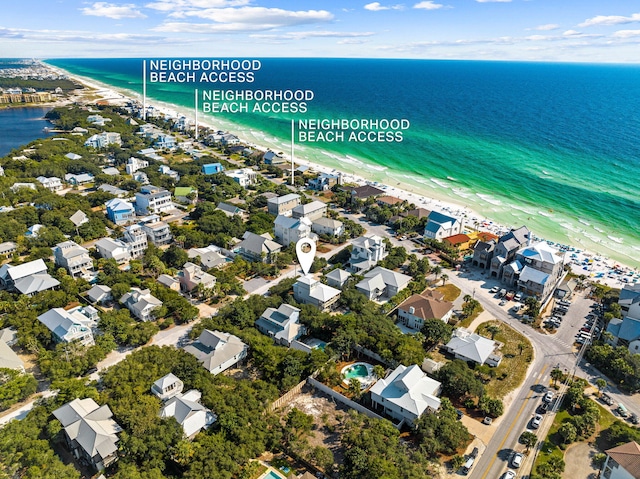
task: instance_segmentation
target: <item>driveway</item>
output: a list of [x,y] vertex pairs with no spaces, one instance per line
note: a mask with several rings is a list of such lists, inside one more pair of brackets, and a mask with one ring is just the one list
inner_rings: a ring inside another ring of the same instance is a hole
[[564,479],[573,479],[577,478],[586,479],[594,479],[598,477],[599,469],[593,467],[592,462],[593,456],[599,452],[596,448],[585,442],[581,442],[571,445],[565,452],[564,460],[566,465],[565,470],[561,477]]

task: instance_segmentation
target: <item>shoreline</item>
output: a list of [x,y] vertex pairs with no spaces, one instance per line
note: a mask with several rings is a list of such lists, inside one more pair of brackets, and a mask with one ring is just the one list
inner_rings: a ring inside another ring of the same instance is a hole
[[[510,227],[492,219],[489,215],[482,214],[468,204],[463,203],[464,197],[459,201],[453,200],[445,195],[438,195],[434,189],[424,192],[401,179],[407,176],[401,171],[390,171],[385,167],[374,166],[346,154],[346,158],[306,145],[295,145],[294,160],[297,164],[307,166],[318,172],[341,172],[347,181],[359,184],[375,184],[384,189],[388,194],[410,202],[419,208],[436,209],[460,218],[468,229],[473,229],[474,224],[478,223],[482,225],[480,229],[493,232],[497,234],[509,231]],[[594,252],[577,240],[578,245],[551,241],[536,235],[536,240],[545,241],[557,247],[565,247],[567,260],[575,274],[584,274],[592,280],[618,287],[625,286],[621,279],[633,271],[635,280],[640,281],[640,260],[632,261],[638,265],[632,266],[618,258],[612,259],[603,252]],[[237,135],[244,143],[262,151],[273,150],[291,162],[290,156],[286,151],[290,148],[279,138],[268,139],[263,132],[257,132],[249,126],[237,124],[207,115],[204,119],[199,115],[198,122],[199,126],[217,130],[230,131]],[[84,77],[45,63],[47,67],[65,74],[84,86],[93,90],[91,94],[100,97],[100,101],[107,101],[111,104],[121,105],[129,101],[142,102],[142,95],[130,90],[113,87],[90,78]],[[147,107],[152,106],[160,112],[172,116],[183,115],[190,120],[194,120],[194,111],[188,108],[147,97]],[[300,152],[304,153],[309,150],[332,159],[338,163],[337,168],[299,156]],[[527,225],[526,221],[517,220],[511,227]],[[446,181],[431,178],[430,181],[439,186]],[[373,172],[382,173],[387,178],[380,181]],[[255,138],[258,133],[262,134],[263,142]],[[551,215],[539,213],[553,221]],[[396,186],[392,185],[389,179],[395,180]],[[455,182],[454,177],[446,179]],[[624,274],[614,273],[616,269]],[[253,137],[250,141],[245,135]],[[211,124],[213,119],[218,124]],[[354,168],[344,168],[348,165]]]

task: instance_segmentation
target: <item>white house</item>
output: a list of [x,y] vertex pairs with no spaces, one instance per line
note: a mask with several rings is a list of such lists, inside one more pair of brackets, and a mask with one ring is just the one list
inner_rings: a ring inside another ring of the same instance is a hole
[[299,323],[299,319],[300,309],[283,302],[277,309],[271,307],[266,309],[261,316],[255,323],[256,328],[262,333],[271,337],[276,344],[290,346],[293,341],[301,337],[305,332],[304,326]]
[[338,289],[342,289],[347,281],[352,275],[348,272],[340,268],[336,268],[330,272],[326,276],[327,284]]
[[156,214],[169,211],[175,208],[171,200],[171,193],[165,189],[151,185],[147,185],[142,187],[140,191],[136,193],[136,213],[141,215]]
[[225,170],[224,174],[233,179],[237,183],[244,188],[251,186],[256,184],[258,179],[258,173],[250,168],[243,168],[241,169],[226,171]]
[[119,264],[123,264],[129,262],[131,259],[131,254],[128,246],[124,241],[119,240],[107,237],[99,239],[95,244],[96,249],[102,258],[109,259],[114,259]]
[[123,240],[127,245],[133,259],[143,256],[148,247],[148,242],[147,235],[140,225],[131,225],[125,228]]
[[207,269],[219,267],[231,261],[231,259],[223,254],[221,248],[215,245],[210,245],[203,248],[192,248],[187,251],[189,259],[200,258],[200,263]]
[[325,217],[317,219],[313,221],[312,226],[312,231],[318,235],[339,236],[344,233],[344,226],[341,221]]
[[604,479],[640,479],[640,446],[634,441],[632,441],[607,450],[605,452],[607,456],[600,473],[600,477]]
[[247,356],[248,346],[241,341],[238,337],[231,334],[218,331],[213,331],[205,329],[194,343],[185,347],[184,350],[195,356],[202,365],[212,374],[216,375],[232,367],[240,362]]
[[162,306],[163,302],[153,296],[152,296],[149,289],[142,290],[133,286],[130,291],[121,297],[120,303],[127,307],[133,315],[142,321],[149,321],[155,319],[153,315],[154,310]]
[[17,244],[14,242],[8,241],[10,242],[6,242],[0,243],[0,255],[8,255],[12,254],[17,251]]
[[[94,345],[94,340],[92,332],[92,328],[96,326],[96,321],[85,315],[83,308],[77,308],[67,311],[62,308],[54,308],[38,316],[38,320],[50,330],[55,341],[69,343],[76,341],[86,346],[90,346]],[[88,312],[91,315],[96,310]]]
[[65,176],[65,181],[70,184],[74,186],[79,186],[94,182],[94,176],[90,173],[82,173],[78,174],[66,173]]
[[376,235],[364,236],[357,238],[352,241],[352,249],[350,261],[351,269],[359,273],[366,271],[373,267],[387,255],[385,243],[383,242],[382,238]]
[[84,144],[85,147],[100,148],[104,148],[111,144],[120,145],[122,144],[121,137],[120,133],[110,132],[101,132],[103,133],[93,135],[86,140]]
[[53,192],[60,191],[63,187],[61,178],[53,177],[48,177],[40,176],[36,178],[42,185],[43,187],[48,189]]
[[453,355],[457,359],[475,363],[480,365],[487,364],[494,367],[500,364],[502,357],[494,353],[497,346],[494,341],[474,333],[464,328],[457,328],[453,333],[451,340],[444,346],[444,350]]
[[462,233],[462,222],[455,218],[435,211],[431,211],[428,218],[428,221],[425,227],[424,234],[425,238],[435,239],[441,242],[444,238]]
[[401,364],[386,378],[378,380],[370,390],[371,398],[374,409],[410,426],[421,416],[426,413],[432,413],[438,410],[441,402],[439,396],[441,389],[441,383],[428,377],[416,364],[407,367]]
[[315,306],[322,311],[327,311],[333,307],[340,297],[340,290],[324,284],[310,276],[301,276],[293,286],[294,298],[298,303],[306,304],[310,304]]
[[89,255],[89,251],[71,240],[57,244],[53,249],[55,260],[55,264],[66,269],[73,278],[77,278],[81,277],[87,279],[91,278],[94,273],[93,261]]
[[86,296],[88,300],[92,303],[99,303],[103,304],[112,301],[113,298],[111,292],[111,287],[104,285],[95,285],[87,291]]
[[297,243],[300,239],[307,238],[315,242],[317,241],[317,235],[311,231],[311,227],[312,225],[310,220],[306,218],[297,219],[288,217],[280,214],[274,221],[274,234],[276,241],[284,246],[287,246],[292,243]]
[[184,383],[176,376],[172,373],[170,373],[155,381],[151,387],[151,392],[159,398],[159,399],[164,400],[168,399],[182,393]]
[[160,418],[174,417],[183,429],[185,437],[191,439],[201,431],[209,428],[217,420],[217,416],[200,403],[201,395],[200,391],[193,389],[183,394],[177,394],[166,401],[160,412]]
[[149,162],[135,157],[130,157],[127,161],[125,169],[127,174],[132,175],[139,170],[149,167]]
[[365,295],[370,300],[378,300],[384,297],[389,298],[394,296],[408,285],[412,278],[410,276],[381,267],[377,267],[364,275],[364,279],[355,285],[356,289]]
[[150,242],[157,246],[161,246],[170,243],[173,238],[169,227],[167,223],[160,221],[160,217],[157,215],[151,215],[140,220],[139,225],[147,236]]

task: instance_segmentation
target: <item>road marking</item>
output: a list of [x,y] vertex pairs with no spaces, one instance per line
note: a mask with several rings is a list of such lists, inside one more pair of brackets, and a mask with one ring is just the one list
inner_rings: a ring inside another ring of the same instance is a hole
[[[515,419],[512,423],[499,446],[498,448],[499,452],[503,447],[513,428],[518,421],[527,402],[531,398],[534,391],[530,391],[517,414]],[[497,457],[497,453],[492,459],[485,472],[481,477],[481,479],[485,479],[487,475],[493,466],[498,456]],[[542,377],[544,373],[548,366],[545,364],[542,369],[537,379],[536,384]]]

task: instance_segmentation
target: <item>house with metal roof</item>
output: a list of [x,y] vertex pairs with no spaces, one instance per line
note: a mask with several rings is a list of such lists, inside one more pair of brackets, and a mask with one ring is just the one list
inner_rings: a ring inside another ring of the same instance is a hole
[[305,204],[301,204],[293,208],[291,213],[293,218],[306,218],[312,221],[312,222],[321,218],[325,216],[327,212],[327,204],[320,201],[315,200]]
[[0,266],[0,287],[9,291],[15,291],[29,296],[42,291],[54,288],[60,284],[59,281],[49,275],[47,271],[47,266],[41,258],[30,262],[15,266],[8,263]]
[[261,235],[246,231],[243,236],[243,240],[239,243],[236,246],[241,256],[250,261],[259,261],[267,263],[272,263],[275,259],[276,255],[282,250],[282,245],[274,241],[269,233],[265,233]]
[[233,260],[224,254],[223,253],[221,248],[215,245],[210,245],[203,248],[192,248],[187,251],[188,257],[192,260],[198,258],[200,259],[200,264],[207,269],[220,267]]
[[90,279],[95,272],[92,259],[89,255],[89,251],[71,240],[69,240],[58,244],[52,248],[54,255],[56,266],[65,268],[73,278],[81,278]]
[[119,264],[123,264],[129,262],[131,259],[131,254],[127,244],[120,240],[119,240],[107,237],[99,239],[95,244],[96,249],[102,258],[109,259],[114,259]]
[[179,394],[183,391],[184,383],[179,378],[172,373],[170,373],[155,381],[151,387],[151,392],[162,400],[166,400]]
[[88,315],[84,315],[84,308],[80,307],[68,311],[61,308],[54,308],[38,316],[38,320],[43,324],[51,331],[54,341],[58,343],[62,342],[69,343],[76,341],[86,346],[90,346],[95,345],[92,330],[96,325],[95,315],[92,313],[96,310],[90,307],[86,307],[92,309],[88,311]]
[[272,338],[276,344],[280,344],[288,347],[295,340],[304,335],[306,329],[299,322],[300,309],[283,302],[277,309],[271,307],[266,309],[261,316],[255,323],[256,328],[264,334]]
[[98,471],[102,470],[117,461],[118,444],[119,440],[118,435],[123,429],[112,419],[113,414],[107,405],[100,406],[91,398],[76,399],[55,410],[53,414],[63,427],[66,443],[76,459]]
[[425,238],[434,239],[440,241],[447,237],[460,234],[462,230],[462,222],[456,218],[436,211],[431,211],[428,217],[427,224],[425,225],[424,234]]
[[105,203],[107,218],[117,225],[125,224],[131,222],[135,217],[135,207],[129,202],[119,198],[113,198]]
[[429,377],[421,370],[419,366],[414,364],[408,367],[400,365],[384,379],[380,379],[369,389],[374,410],[381,412],[399,422],[412,426],[419,417],[426,413],[432,413],[438,410],[441,402],[439,396],[441,389],[441,383]]
[[457,328],[453,333],[451,340],[444,346],[444,350],[448,353],[453,355],[457,359],[475,363],[479,365],[486,364],[490,366],[498,366],[503,358],[495,353],[497,345],[495,341],[489,339],[474,333],[464,328]]
[[336,304],[340,296],[341,291],[320,282],[309,275],[300,277],[293,286],[294,299],[299,303],[306,304],[310,304],[315,306],[322,311],[328,311]]
[[248,215],[246,211],[237,206],[236,205],[222,202],[217,205],[216,209],[221,211],[227,216],[231,217],[235,215],[239,215],[243,219],[247,219]]
[[107,303],[113,300],[110,287],[105,285],[95,285],[85,293],[88,300],[92,303],[96,303],[103,304]]
[[387,256],[386,247],[382,237],[375,235],[358,237],[352,241],[352,249],[350,259],[350,269],[357,273],[362,273],[370,269]]
[[184,347],[185,351],[191,354],[212,374],[216,375],[236,365],[246,357],[249,347],[236,336],[229,333],[218,331],[213,331],[205,329],[196,341],[189,345]]
[[94,178],[93,174],[89,173],[82,173],[78,174],[66,173],[65,176],[65,181],[70,184],[74,186],[79,186],[93,182]]
[[149,321],[155,319],[153,315],[154,310],[160,307],[163,303],[152,295],[151,294],[149,289],[142,290],[133,286],[129,292],[122,296],[120,303],[127,307],[134,316],[142,321]]
[[351,273],[339,268],[337,268],[325,275],[325,277],[328,285],[341,290],[344,286],[347,281],[351,276]]
[[267,199],[267,208],[269,213],[275,216],[282,215],[292,217],[292,210],[301,203],[301,197],[297,194],[291,193],[284,195]]
[[188,262],[183,265],[182,271],[178,272],[178,279],[180,283],[182,291],[191,293],[195,288],[199,287],[205,289],[214,289],[216,282],[216,277],[203,271],[201,267],[191,262]]
[[400,291],[407,287],[412,278],[410,276],[381,267],[377,267],[364,275],[364,279],[355,285],[356,289],[363,294],[370,300],[379,300],[383,298],[390,298],[394,296]]
[[[524,226],[517,229],[513,229],[506,234],[500,237],[492,252],[490,262],[487,266],[490,270],[490,275],[498,278],[502,278],[503,268],[515,259],[516,254],[518,250],[529,245],[532,236],[530,231]],[[475,246],[477,247],[482,244],[480,242]]]
[[216,422],[217,416],[212,412],[200,403],[201,395],[200,391],[193,389],[183,394],[177,394],[166,401],[160,412],[160,417],[163,418],[173,417],[183,429],[185,437],[192,440],[200,431],[207,429]]
[[344,233],[344,226],[342,222],[338,220],[326,217],[322,217],[312,221],[312,231],[318,235],[339,236]]
[[605,451],[607,457],[603,465],[600,473],[600,477],[608,479],[640,479],[640,445],[632,441],[610,449]]
[[312,224],[310,219],[304,218],[299,219],[287,217],[288,216],[280,215],[274,220],[274,234],[276,241],[284,246],[287,246],[292,243],[297,243],[300,239],[307,238],[315,242],[317,241],[317,235],[311,231]]

